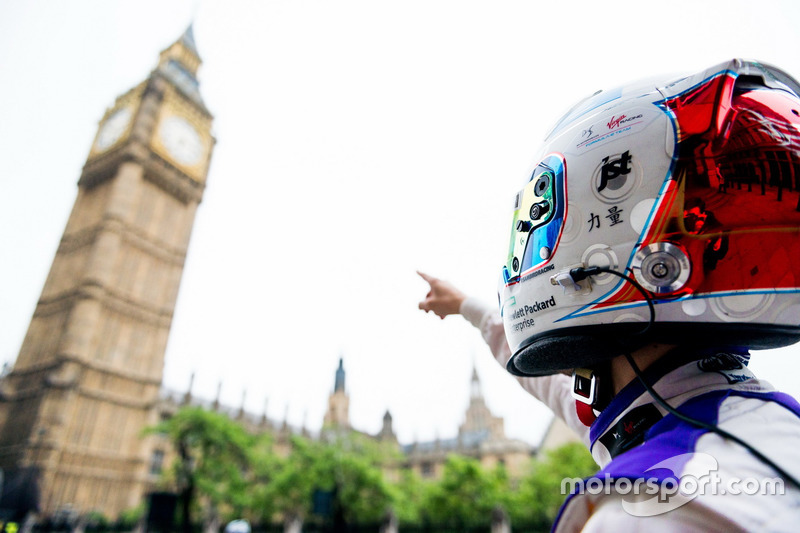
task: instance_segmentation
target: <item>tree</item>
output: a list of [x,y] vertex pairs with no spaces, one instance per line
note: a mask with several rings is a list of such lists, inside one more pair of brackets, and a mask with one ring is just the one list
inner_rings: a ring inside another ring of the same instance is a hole
[[338,511],[346,522],[379,521],[391,504],[391,493],[388,485],[385,481],[380,467],[388,459],[378,444],[354,432],[338,434],[327,434],[327,441],[313,441],[300,437],[293,437],[291,453],[278,469],[269,489],[272,500],[277,510],[287,516],[295,516],[305,520],[312,514],[312,502],[315,490],[331,494],[334,514]]
[[312,476],[320,451],[314,443],[304,438],[295,436],[291,440],[291,452],[287,458],[279,460],[275,476],[267,487],[262,499],[270,501],[275,510],[288,517],[298,517],[303,520],[311,513],[311,501],[315,482]]
[[509,504],[508,510],[513,522],[522,522],[532,524],[541,524],[542,530],[548,530],[566,497],[561,491],[562,480],[566,478],[585,478],[597,472],[597,466],[586,447],[580,443],[568,443],[558,448],[548,451],[543,458],[534,460],[530,474],[521,480],[518,488]]
[[349,523],[358,521],[367,522],[379,522],[391,505],[391,494],[376,456],[377,450],[372,448],[371,443],[363,441],[356,442],[357,446],[349,449],[334,446],[332,450],[334,452],[331,473],[345,520]]
[[198,497],[203,500],[212,517],[218,517],[221,504],[228,504],[240,509],[245,505],[249,485],[247,477],[250,464],[249,450],[253,447],[254,437],[248,434],[240,425],[221,414],[207,411],[198,407],[186,407],[179,410],[175,415],[146,431],[150,433],[161,433],[168,436],[178,456],[173,468],[174,479],[181,497],[181,517],[185,533],[191,531],[192,517],[192,507]]
[[422,506],[422,511],[431,521],[452,524],[468,524],[489,523],[492,510],[495,506],[504,504],[508,490],[507,478],[502,467],[488,473],[476,459],[456,455],[452,455],[447,458],[440,481],[430,486]]
[[415,524],[420,522],[423,503],[428,489],[428,484],[422,480],[416,472],[410,469],[404,469],[399,474],[399,479],[395,482],[389,484],[389,488],[393,510],[394,510],[398,519],[402,523]]
[[242,508],[235,517],[245,517],[256,523],[269,523],[273,518],[277,510],[273,494],[272,485],[284,462],[275,453],[273,448],[274,442],[273,436],[268,433],[263,433],[256,436],[253,441],[253,447],[248,451],[251,473],[251,481],[248,489],[245,493],[246,499],[242,502]]

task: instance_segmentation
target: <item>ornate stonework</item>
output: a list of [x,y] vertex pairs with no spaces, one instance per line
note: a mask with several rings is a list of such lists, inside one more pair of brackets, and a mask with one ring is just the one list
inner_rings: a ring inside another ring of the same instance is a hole
[[[67,506],[83,511],[98,509],[111,516],[137,505],[148,486],[152,439],[140,439],[141,429],[156,422],[166,345],[197,206],[201,199],[214,141],[210,131],[212,117],[199,96],[195,75],[200,63],[190,29],[162,54],[158,65],[148,79],[117,99],[102,119],[78,183],[78,195],[13,370],[3,378],[0,393],[0,461],[7,483],[15,476],[32,475],[42,511],[47,515]],[[166,115],[190,125],[173,128],[171,142],[159,128]],[[183,142],[194,143],[192,153],[180,148]]]
[[485,403],[477,372],[474,368],[470,386],[470,402],[465,415],[465,419],[459,428],[458,435],[454,438],[440,439],[424,442],[416,442],[402,447],[405,457],[405,467],[415,471],[424,478],[438,478],[442,473],[448,455],[453,454],[471,457],[479,460],[484,467],[493,468],[499,465],[503,465],[511,478],[519,478],[527,472],[531,457],[535,451],[533,447],[524,441],[509,438],[505,435],[503,418],[493,415]]

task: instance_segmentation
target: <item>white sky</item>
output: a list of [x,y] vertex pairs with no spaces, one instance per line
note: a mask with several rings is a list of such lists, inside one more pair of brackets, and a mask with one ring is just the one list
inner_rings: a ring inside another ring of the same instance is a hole
[[[79,175],[103,112],[117,96],[147,77],[161,50],[176,40],[192,21],[203,64],[199,73],[201,92],[214,116],[217,141],[204,200],[198,212],[166,358],[165,386],[184,391],[194,370],[194,393],[213,399],[222,380],[222,402],[238,406],[245,389],[247,408],[260,413],[267,397],[270,417],[319,429],[340,355],[344,355],[352,423],[361,430],[378,432],[385,409],[390,409],[401,442],[454,436],[467,405],[472,364],[476,362],[489,408],[506,419],[507,434],[536,443],[550,419],[549,411],[530,397],[491,359],[477,332],[457,316],[441,321],[416,309],[427,288],[414,272],[417,268],[445,278],[493,304],[498,273],[505,257],[510,204],[548,127],[575,101],[596,90],[659,73],[696,71],[736,56],[768,61],[800,77],[800,3],[793,1],[528,1],[343,1],[98,1],[1,2],[0,12],[0,362],[15,360],[76,195]],[[797,346],[754,358],[754,371],[783,389],[800,397],[800,350]]]

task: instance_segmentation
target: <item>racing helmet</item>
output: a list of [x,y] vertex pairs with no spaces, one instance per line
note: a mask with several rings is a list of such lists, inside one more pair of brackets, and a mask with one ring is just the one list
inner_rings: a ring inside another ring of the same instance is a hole
[[689,76],[637,83],[596,93],[575,105],[549,132],[530,177],[514,199],[509,252],[500,278],[499,303],[512,356],[507,367],[512,374],[534,376],[594,365],[652,342],[703,347],[743,347],[765,349],[788,345],[800,340],[800,84],[785,72],[764,63],[735,59]]

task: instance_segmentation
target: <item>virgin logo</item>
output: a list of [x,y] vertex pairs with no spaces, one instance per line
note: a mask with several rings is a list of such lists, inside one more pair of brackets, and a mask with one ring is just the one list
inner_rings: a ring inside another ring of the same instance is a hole
[[613,129],[619,127],[621,122],[627,117],[626,115],[622,115],[619,117],[612,116],[611,120],[606,124],[609,129]]

